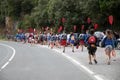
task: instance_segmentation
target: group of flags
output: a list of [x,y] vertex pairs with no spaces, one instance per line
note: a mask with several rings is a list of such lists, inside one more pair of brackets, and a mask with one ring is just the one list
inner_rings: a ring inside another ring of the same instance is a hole
[[[111,14],[108,18],[110,26],[111,25],[113,24],[113,16]],[[43,26],[41,29],[42,31],[53,30],[51,29],[48,27],[44,28]],[[63,26],[59,26],[57,33],[58,32],[59,33],[63,30]],[[95,23],[93,26],[95,30],[98,29],[98,25],[99,27],[98,23]],[[87,19],[87,23],[90,24],[91,24],[91,18],[88,17]],[[76,32],[77,26],[78,25],[73,25],[74,32]],[[85,29],[85,25],[82,25],[81,27],[81,31],[83,31]],[[61,20],[64,25],[65,22],[65,18],[61,18],[63,19]],[[34,30],[30,29],[29,28],[30,32]],[[55,27],[54,31],[56,31],[56,29]]]

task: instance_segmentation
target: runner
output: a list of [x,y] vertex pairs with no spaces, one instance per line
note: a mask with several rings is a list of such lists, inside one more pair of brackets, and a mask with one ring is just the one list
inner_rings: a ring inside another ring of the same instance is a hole
[[42,46],[43,44],[43,35],[41,31],[39,34],[38,44],[39,42]]
[[38,33],[36,32],[35,34],[34,32],[35,44],[39,43],[38,42]]
[[63,47],[63,54],[65,51],[65,47],[67,43],[66,39],[67,41],[67,36],[64,32],[61,37],[61,44]]
[[89,32],[90,31],[86,30],[86,34],[84,34],[84,44],[86,48],[87,46],[87,40],[89,36]]
[[60,48],[60,42],[59,44],[60,39],[59,34],[56,34],[56,38],[55,45],[56,47]]
[[51,36],[51,41],[50,44],[52,50],[55,44],[56,38],[56,37],[53,33]]
[[74,52],[74,44],[75,38],[73,32],[71,35],[71,40],[70,41],[72,48],[72,52]]
[[33,32],[32,34],[31,32],[29,36],[31,45],[35,43],[35,40]]
[[21,34],[18,32],[16,35],[16,41],[19,42],[21,41]]
[[47,34],[45,32],[43,35],[43,45],[46,45],[47,43]]
[[95,64],[97,64],[96,58],[96,54],[95,53],[97,49],[96,42],[97,44],[97,39],[94,35],[94,29],[91,29],[90,31],[90,35],[87,40],[88,42],[88,48],[87,46],[88,52],[89,64],[92,64],[91,57],[91,55],[94,59]]
[[48,33],[47,36],[47,40],[48,48],[50,46],[51,34],[52,33]]
[[81,51],[83,51],[84,43],[84,34],[82,32],[79,36],[80,43],[81,49]]
[[21,34],[22,42],[25,43],[26,43],[26,36],[24,32]]
[[111,30],[106,30],[106,34],[105,32],[106,36],[102,41],[101,44],[102,47],[106,46],[105,47],[105,51],[107,60],[107,64],[110,65],[111,55],[112,50],[114,49],[115,39],[114,41],[113,35]]

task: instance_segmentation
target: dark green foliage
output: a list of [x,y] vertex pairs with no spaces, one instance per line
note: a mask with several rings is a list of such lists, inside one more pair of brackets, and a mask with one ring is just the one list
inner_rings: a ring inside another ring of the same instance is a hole
[[[0,0],[0,23],[5,24],[5,17],[7,16],[12,17],[12,19],[19,22],[20,24],[20,26],[18,27],[22,28],[26,29],[26,28],[31,26],[34,27],[46,27],[48,26],[54,28],[52,27],[56,27],[57,30],[61,24],[67,32],[73,31],[73,26],[76,25],[77,25],[77,31],[75,32],[79,32],[81,31],[81,27],[84,23],[85,27],[85,30],[86,28],[87,30],[90,25],[87,24],[87,18],[90,17],[91,19],[91,25],[95,24],[93,23],[98,23],[99,25],[99,29],[105,29],[104,27],[113,29],[114,28],[116,30],[120,30],[119,25],[120,27],[120,10],[119,12],[120,4],[120,0]],[[109,15],[113,15],[114,17],[114,22],[112,26],[110,24],[109,26],[108,17]],[[65,23],[62,23],[61,19],[64,17],[65,19]]]

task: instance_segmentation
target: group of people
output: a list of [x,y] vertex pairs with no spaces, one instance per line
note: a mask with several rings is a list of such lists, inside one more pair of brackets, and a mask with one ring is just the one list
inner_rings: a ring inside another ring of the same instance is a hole
[[[39,35],[38,33],[17,33],[15,39],[17,41],[23,41],[24,43],[28,42],[32,44],[34,43],[38,43],[42,45],[49,45],[47,46],[52,48],[51,49],[55,47],[53,46],[59,47],[57,48],[62,48],[63,46],[63,53],[65,53],[65,47],[69,45],[72,47],[72,52],[74,52],[74,47],[76,46],[77,49],[80,45],[81,47],[81,51],[83,51],[84,46],[86,46],[88,51],[89,64],[92,64],[92,56],[94,59],[95,64],[97,64],[96,56],[95,52],[96,54],[99,39],[94,35],[95,30],[93,29],[89,29],[91,30],[87,30],[85,34],[84,33],[80,33],[78,36],[78,34],[76,35],[73,33],[68,34],[64,33],[60,34],[42,33],[40,31]],[[98,45],[105,48],[105,52],[107,61],[107,64],[110,65],[111,56],[111,52],[114,52],[115,54],[115,50],[114,50],[116,46],[116,37],[114,35],[112,30],[107,29],[105,32],[105,36],[102,39],[99,44],[101,45]]]
[[[115,55],[112,56],[116,57],[115,50],[117,44],[116,40],[117,42],[117,40],[112,30],[108,29],[105,31],[105,36],[103,38],[100,43],[100,47],[104,47],[107,61],[107,64],[110,65],[111,61],[111,53]],[[98,40],[96,36],[94,36],[94,29],[91,29],[90,31],[90,35],[87,39],[88,45],[87,47],[89,56],[89,64],[92,64],[91,57],[95,58],[94,59],[95,64],[97,64],[96,56],[95,52],[96,54],[97,46],[97,42]]]

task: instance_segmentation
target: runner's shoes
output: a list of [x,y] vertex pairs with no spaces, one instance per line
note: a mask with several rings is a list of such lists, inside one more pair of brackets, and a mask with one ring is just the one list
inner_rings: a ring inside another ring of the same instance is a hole
[[96,59],[95,58],[94,61],[96,65],[97,63]]
[[92,65],[92,62],[89,62],[90,65]]
[[65,50],[63,50],[63,53],[65,53]]
[[[97,64],[97,60],[95,58],[94,60],[95,64]],[[92,65],[92,62],[89,62],[90,65]]]
[[110,65],[110,61],[109,60],[107,64]]

